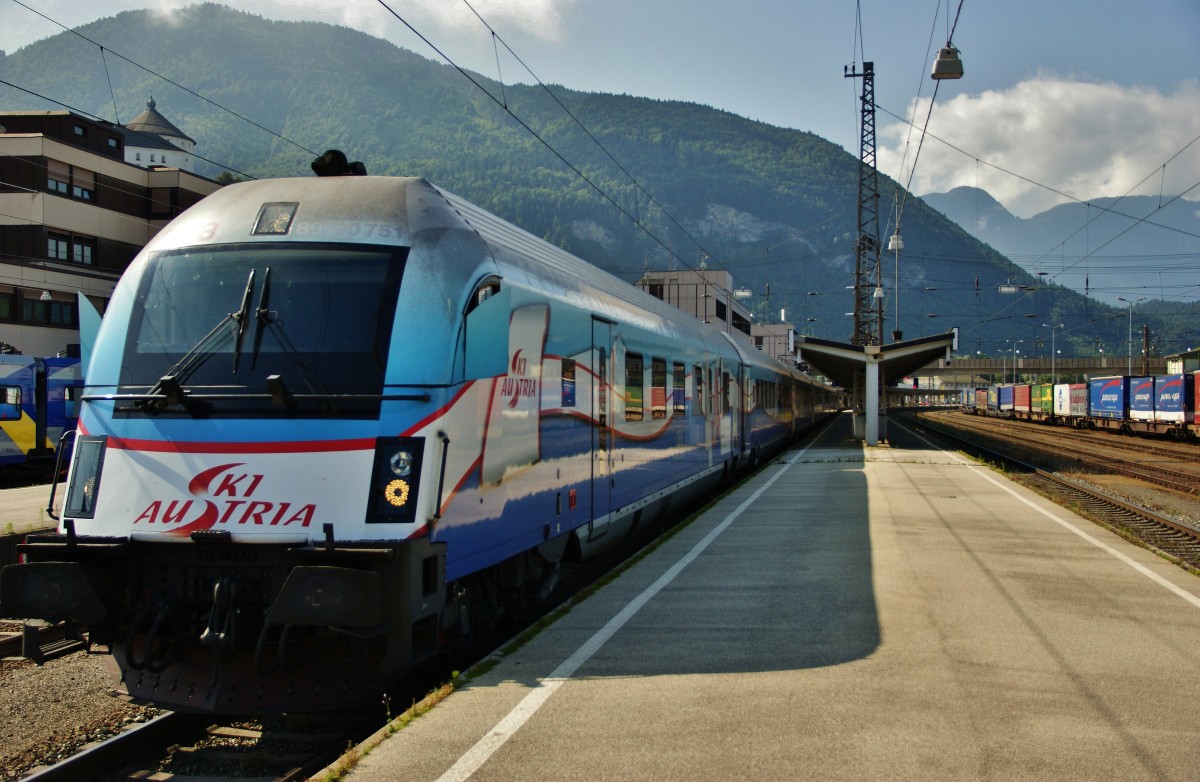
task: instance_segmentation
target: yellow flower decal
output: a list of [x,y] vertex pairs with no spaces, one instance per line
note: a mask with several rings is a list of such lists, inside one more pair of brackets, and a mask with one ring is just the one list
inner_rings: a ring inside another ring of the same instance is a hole
[[385,489],[384,496],[388,503],[397,508],[405,505],[408,499],[410,488],[408,484],[403,480],[397,479],[390,482]]

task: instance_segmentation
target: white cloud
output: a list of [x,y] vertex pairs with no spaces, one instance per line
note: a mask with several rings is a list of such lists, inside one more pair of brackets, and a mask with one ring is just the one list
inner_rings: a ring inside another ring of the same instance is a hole
[[[1016,215],[1029,216],[1069,199],[1046,188],[1083,200],[1128,193],[1174,196],[1200,182],[1200,141],[1186,148],[1200,133],[1200,86],[1196,81],[1183,81],[1169,95],[1149,87],[1087,82],[1042,75],[1007,89],[960,96],[935,104],[928,132],[962,151],[955,150],[931,137],[925,140],[910,187],[916,193],[943,192],[958,186],[976,186],[988,191]],[[878,165],[883,172],[907,183],[920,132],[898,122],[882,126],[879,132]],[[930,101],[925,97],[909,108],[918,128],[924,121]]]
[[[565,17],[574,0],[472,0],[470,8],[465,2],[441,0],[418,0],[407,2],[388,0],[388,5],[401,17],[412,24],[425,35],[466,33],[475,34],[486,30],[471,7],[504,39],[519,33],[545,40],[556,40],[563,34]],[[318,20],[346,26],[389,39],[403,35],[404,26],[381,5],[375,2],[330,3],[326,0],[262,0],[258,2],[238,4],[239,8],[268,18]],[[169,4],[174,0],[157,0]]]

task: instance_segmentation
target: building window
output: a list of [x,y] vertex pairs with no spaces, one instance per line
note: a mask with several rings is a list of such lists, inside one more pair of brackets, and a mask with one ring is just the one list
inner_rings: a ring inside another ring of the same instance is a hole
[[[15,288],[7,286],[0,286],[0,320],[10,321],[15,319],[16,315],[16,310],[15,303],[16,301]],[[4,352],[1,348],[0,352]]]
[[47,244],[47,257],[51,260],[60,260],[65,261],[70,258],[70,237],[64,234],[49,232],[47,235],[48,239]]
[[74,126],[74,135],[81,137],[86,138],[87,134],[87,128],[78,124]]
[[135,160],[137,161],[141,161],[141,153],[136,151],[135,156]]
[[109,137],[107,140],[108,147],[114,149],[119,149],[120,145],[119,139],[115,137]]
[[47,188],[49,192],[71,196],[77,199],[88,201],[96,201],[96,174],[89,170],[72,166],[57,160],[47,159]]
[[22,322],[68,327],[77,327],[76,305],[70,302],[53,300],[49,301],[42,301],[36,297],[27,297],[22,300]]
[[74,262],[88,265],[94,265],[96,252],[96,239],[74,236],[72,239],[72,259]]
[[50,192],[66,194],[70,193],[70,166],[59,161],[47,159],[47,187]]
[[95,173],[78,167],[73,167],[72,174],[72,195],[77,198],[84,200],[91,201],[95,200],[96,177]]
[[49,231],[47,235],[47,258],[51,260],[78,263],[88,265],[95,265],[97,253],[97,239],[90,237],[68,234]]

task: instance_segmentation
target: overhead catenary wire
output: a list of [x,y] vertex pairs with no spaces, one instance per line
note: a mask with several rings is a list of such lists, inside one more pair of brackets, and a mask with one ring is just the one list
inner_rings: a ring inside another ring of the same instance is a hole
[[[101,122],[108,122],[104,118],[80,108],[71,105],[0,78],[0,84],[7,86],[53,104],[60,106],[79,115]],[[256,179],[252,175],[198,154],[193,151],[192,156],[198,159],[248,179]],[[127,136],[131,135],[137,138],[153,141],[155,139],[137,131],[122,127],[122,129]]]
[[[225,106],[109,48],[108,52],[134,66],[243,121],[315,157],[320,154],[291,139],[284,136]],[[102,54],[107,48],[96,41],[29,6],[20,0],[11,1],[68,32],[99,48]],[[65,105],[48,98],[57,105]]]
[[[493,42],[498,41],[535,80],[542,89],[626,177],[634,186],[641,193],[706,256],[717,260],[710,251],[670,213],[611,152],[558,97],[491,26],[467,0],[462,1],[488,30],[492,36]],[[499,72],[499,59],[497,55],[497,68]]]
[[512,119],[556,157],[602,198],[609,203],[670,255],[690,270],[691,265],[670,246],[647,227],[552,145],[527,123],[487,89],[468,71],[451,58],[389,5],[385,0],[376,0],[380,5],[446,62],[504,111]]

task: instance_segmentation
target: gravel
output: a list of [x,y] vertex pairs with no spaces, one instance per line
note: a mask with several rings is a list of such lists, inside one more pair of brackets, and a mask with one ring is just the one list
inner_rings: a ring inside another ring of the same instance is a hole
[[105,655],[88,655],[80,652],[51,660],[41,666],[20,658],[8,658],[0,661],[0,781],[17,780],[39,766],[51,764],[76,752],[85,745],[111,737],[132,723],[147,721],[161,712],[155,709],[128,704],[111,694],[115,683]]

